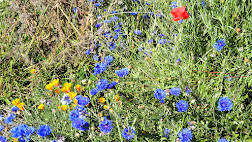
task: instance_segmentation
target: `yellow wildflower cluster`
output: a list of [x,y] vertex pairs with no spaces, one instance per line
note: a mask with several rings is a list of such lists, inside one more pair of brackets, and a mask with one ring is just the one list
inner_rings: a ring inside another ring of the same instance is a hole
[[32,74],[35,74],[35,71],[37,70],[33,69],[30,71]]
[[46,89],[47,89],[51,91],[53,90],[53,86],[58,87],[59,85],[59,79],[54,79],[52,82],[46,85]]
[[64,83],[63,88],[62,86],[61,91],[65,93],[69,93],[71,89],[71,85],[73,84],[69,83],[66,83],[68,82]]
[[24,102],[20,103],[20,99],[16,99],[12,101],[12,105],[13,104],[21,110],[25,110],[24,109],[25,104],[23,103]]

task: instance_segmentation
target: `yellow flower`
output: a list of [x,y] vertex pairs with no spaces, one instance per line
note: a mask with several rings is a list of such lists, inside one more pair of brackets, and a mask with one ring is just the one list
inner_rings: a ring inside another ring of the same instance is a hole
[[248,62],[249,61],[246,57],[244,60],[244,62]]
[[51,82],[54,86],[58,87],[59,85],[59,79],[55,79]]
[[46,89],[50,90],[51,92],[53,89],[53,85],[54,84],[50,83],[46,85]]
[[103,108],[107,110],[108,109],[108,105],[104,105]]
[[120,97],[118,94],[116,95],[115,95],[114,99],[117,101],[119,101]]
[[74,98],[77,94],[78,93],[70,92],[69,91],[68,95],[71,99],[75,99]]
[[61,91],[65,93],[71,92],[70,91],[71,89],[71,85],[73,84],[69,83],[65,83],[62,88]]
[[41,103],[38,107],[38,109],[43,110],[44,109],[44,105],[42,104]]
[[18,138],[13,138],[13,140],[11,141],[15,142],[19,142]]
[[78,100],[74,99],[74,104],[78,105],[76,104],[78,104]]
[[101,97],[100,99],[99,97],[99,101],[102,103],[104,103],[105,102],[105,98]]
[[12,105],[13,103],[16,107],[20,102],[20,99],[16,99],[12,101]]
[[35,69],[32,69],[30,72],[33,74],[35,74]]
[[55,93],[58,94],[60,93],[60,90],[56,89],[58,90],[55,90]]
[[80,91],[80,87],[82,86],[79,85],[77,85],[75,86],[78,91]]
[[61,110],[66,111],[67,109],[67,105],[61,105],[61,107],[59,106],[57,107]]
[[17,106],[20,110],[24,110],[25,103],[24,105],[23,101],[21,104],[20,102]]

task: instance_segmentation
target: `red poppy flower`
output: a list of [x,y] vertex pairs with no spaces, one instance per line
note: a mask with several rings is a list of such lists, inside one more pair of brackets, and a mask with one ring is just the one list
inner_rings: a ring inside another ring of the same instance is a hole
[[188,12],[187,14],[186,6],[181,6],[183,7],[174,8],[176,9],[171,10],[171,13],[174,18],[171,20],[175,21],[178,21],[182,19],[187,19],[189,16]]

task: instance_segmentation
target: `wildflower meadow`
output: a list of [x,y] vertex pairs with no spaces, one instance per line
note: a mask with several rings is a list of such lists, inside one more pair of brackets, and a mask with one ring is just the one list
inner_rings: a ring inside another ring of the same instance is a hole
[[0,0],[0,137],[0,142],[81,142],[85,141],[100,142],[116,141],[154,142],[158,141],[185,142],[252,142],[252,36],[252,0],[85,0]]

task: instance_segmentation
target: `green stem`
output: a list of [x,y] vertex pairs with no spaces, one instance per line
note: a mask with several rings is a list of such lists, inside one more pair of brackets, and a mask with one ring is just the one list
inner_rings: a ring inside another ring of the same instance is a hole
[[121,142],[123,142],[123,140],[121,134],[120,128],[119,125],[117,117],[118,118],[115,114],[116,118],[116,123],[118,130],[119,135]]

